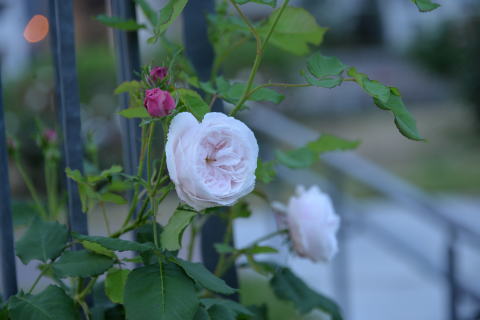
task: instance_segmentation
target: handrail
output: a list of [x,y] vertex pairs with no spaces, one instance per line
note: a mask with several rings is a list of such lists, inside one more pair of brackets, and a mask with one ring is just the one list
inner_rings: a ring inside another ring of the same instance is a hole
[[[371,220],[368,223],[362,224],[362,228],[367,228],[366,234],[381,241],[377,242],[396,250],[395,251],[416,261],[418,266],[436,276],[451,281],[451,277],[455,277],[447,267],[438,266],[424,255],[415,247],[405,241],[398,236],[390,232],[378,223]],[[288,184],[295,185],[300,182],[305,183],[314,182],[328,189],[332,189],[332,183],[327,181],[324,177],[311,170],[302,171],[297,171],[281,168],[278,172],[279,178],[287,182]],[[454,290],[461,292],[472,299],[480,303],[480,290],[473,286],[472,283],[459,279],[455,279]],[[354,207],[346,211],[354,211],[359,214],[366,211],[353,197],[343,194],[342,197],[342,202],[346,203],[349,208]],[[349,218],[349,224],[353,222]]]
[[[450,217],[444,208],[436,204],[434,199],[423,191],[368,160],[352,152],[333,152],[322,156],[323,162],[344,174],[359,181],[380,193],[396,201],[415,207],[437,222],[442,223],[446,226],[453,227],[459,231],[459,235],[467,238],[475,244],[480,246],[480,233],[467,226],[462,224]],[[255,104],[254,111],[241,116],[251,127],[277,140],[295,147],[299,147],[319,137],[320,133],[282,115],[259,104]],[[288,135],[284,129],[288,127]]]
[[[480,292],[474,285],[456,277],[456,240],[460,235],[470,241],[473,245],[480,246],[480,233],[466,225],[460,223],[452,218],[444,208],[436,204],[435,199],[423,191],[368,160],[352,152],[332,152],[321,157],[323,162],[340,174],[358,181],[393,200],[414,208],[418,211],[424,213],[436,223],[440,223],[451,236],[446,249],[446,267],[438,266],[420,253],[418,249],[407,243],[400,237],[390,233],[377,223],[371,221],[365,225],[369,230],[368,235],[380,238],[382,243],[393,247],[405,255],[413,259],[416,263],[432,273],[443,278],[448,283],[449,293],[449,314],[453,320],[458,320],[458,299],[460,293],[480,302]],[[300,147],[319,137],[320,133],[259,104],[255,104],[254,111],[244,116],[243,120],[256,130],[276,140],[294,147]],[[279,170],[279,176],[292,183],[295,175],[285,174],[284,170]],[[320,182],[324,182],[318,174],[309,170],[306,175],[310,178]],[[342,194],[341,198],[354,204],[357,202],[347,195]],[[347,292],[346,288],[347,284],[342,285],[343,292]]]

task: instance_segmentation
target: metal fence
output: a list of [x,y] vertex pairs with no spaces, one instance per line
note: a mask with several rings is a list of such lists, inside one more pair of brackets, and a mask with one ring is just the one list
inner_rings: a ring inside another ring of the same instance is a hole
[[[335,170],[339,182],[343,176],[355,179],[391,199],[408,205],[425,214],[442,228],[450,236],[445,248],[447,258],[443,266],[434,265],[427,261],[412,248],[399,239],[374,224],[368,226],[371,233],[405,253],[408,258],[413,260],[442,278],[448,283],[450,294],[449,304],[451,319],[458,319],[458,301],[465,295],[480,303],[480,288],[458,280],[456,273],[457,257],[456,244],[459,237],[464,237],[476,246],[480,246],[480,235],[477,231],[457,222],[432,200],[428,195],[373,164],[351,153],[329,155],[323,158],[324,162]],[[83,152],[81,134],[80,111],[75,56],[75,41],[72,0],[49,0],[49,10],[51,30],[51,45],[54,64],[57,99],[57,111],[63,134],[63,154],[65,167],[83,171]],[[7,298],[17,292],[17,288],[10,191],[8,173],[8,159],[0,76],[0,242],[2,289],[3,298]],[[191,0],[185,10],[184,28],[187,53],[202,79],[208,79],[213,57],[212,47],[208,46],[205,14],[213,9],[214,0]],[[273,111],[257,106],[254,116],[247,116],[246,121],[255,129],[278,141],[297,146],[317,137],[318,133],[307,128]],[[140,57],[137,33],[114,30],[114,36],[117,64],[117,77],[119,83],[134,79],[140,65]],[[139,137],[138,121],[122,119],[122,131],[123,163],[127,173],[134,174],[138,165]],[[81,212],[81,206],[76,184],[66,179],[68,198],[68,224],[70,229],[84,234],[88,233],[86,215]],[[213,243],[224,237],[220,221],[213,221],[206,225],[203,235],[203,257],[207,265],[213,266],[217,258],[216,253],[207,249],[213,247]],[[130,0],[109,0],[112,15],[130,19],[136,18],[134,1]],[[336,276],[339,291],[344,296],[348,295],[347,256],[340,256]],[[235,269],[228,274],[227,281],[234,286],[237,282]],[[337,183],[338,198],[350,203],[356,202],[343,194]],[[121,108],[128,108],[128,96],[121,97]],[[284,180],[292,182],[292,175],[281,175]],[[310,178],[319,179],[314,173],[309,173]],[[341,238],[346,242],[347,234],[341,233]],[[277,126],[265,126],[264,123],[275,123]],[[220,110],[222,104],[216,104],[215,109]],[[287,127],[289,134],[285,135]]]
[[[56,110],[63,138],[63,161],[65,168],[77,169],[83,171],[83,152],[81,130],[79,92],[76,68],[74,23],[73,16],[73,0],[49,0],[49,10],[51,49],[53,59],[55,74]],[[2,99],[0,90],[0,229],[2,293],[4,299],[18,292],[16,273],[9,178],[8,173],[8,156]],[[208,45],[205,14],[213,10],[214,0],[191,0],[185,9],[185,30],[187,52],[202,78],[207,80],[213,59],[213,49]],[[117,63],[116,67],[118,83],[134,79],[140,68],[140,56],[137,32],[129,32],[114,30],[114,40]],[[133,174],[137,171],[140,137],[138,120],[122,119],[122,134],[123,162],[126,173]],[[76,184],[70,179],[65,179],[68,196],[68,225],[71,230],[84,234],[88,233],[86,215],[82,213],[80,200]],[[133,0],[108,0],[112,15],[128,19],[136,19],[136,8]],[[223,237],[221,229],[207,225],[208,233]],[[128,107],[128,95],[122,94],[120,104],[123,109]],[[217,256],[209,252],[206,258],[211,264],[215,263]],[[228,282],[236,283],[236,273],[230,273]]]

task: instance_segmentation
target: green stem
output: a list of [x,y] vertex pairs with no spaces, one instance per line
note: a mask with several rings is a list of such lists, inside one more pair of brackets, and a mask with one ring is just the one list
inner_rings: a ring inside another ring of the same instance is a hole
[[[143,173],[144,159],[145,155],[146,135],[146,128],[144,125],[142,128],[141,145],[141,149],[139,159],[139,164],[137,172],[137,177],[141,178]],[[137,207],[138,201],[138,195],[140,188],[138,184],[135,187],[134,194],[132,199],[132,203],[130,207],[129,211],[122,225],[122,228],[126,227],[130,221]]]
[[109,235],[111,234],[111,230],[109,220],[106,211],[104,202],[100,202],[99,204],[101,208],[101,210],[105,225],[108,236]]
[[149,185],[152,179],[151,175],[152,155],[152,150],[151,146],[155,128],[155,123],[153,120],[150,124],[148,139],[146,145],[147,143],[147,180]]
[[78,303],[81,307],[84,315],[85,320],[90,320],[90,311],[88,305],[88,304],[83,301],[78,301]]
[[43,219],[47,220],[48,216],[46,211],[41,202],[37,192],[32,182],[29,177],[26,173],[22,165],[18,155],[15,155],[14,160],[18,170],[23,180],[33,199],[35,203],[35,205],[39,213]]
[[[287,234],[288,233],[288,229],[282,229],[275,231],[268,234],[259,238],[256,240],[246,248],[254,247],[255,245],[259,244],[259,243],[279,235]],[[244,250],[246,250],[245,249],[241,249]]]
[[247,83],[245,90],[242,97],[231,112],[229,116],[235,116],[241,108],[251,94],[250,91],[251,91],[256,74],[261,64],[265,48],[273,32],[289,2],[289,0],[285,0],[269,30],[268,30],[265,38],[262,42],[255,29],[251,24],[247,17],[243,13],[239,7],[234,0],[229,0],[234,6],[237,10],[241,17],[247,24],[254,35],[256,39],[257,43],[256,55]]
[[28,294],[31,294],[39,282],[40,280],[46,273],[50,268],[51,266],[51,264],[47,264],[44,270],[43,269],[39,275],[38,275],[28,292]]
[[191,225],[190,236],[188,248],[188,254],[187,259],[188,261],[192,261],[195,243],[195,241],[197,233],[197,228],[194,221]]
[[156,221],[157,213],[157,202],[156,202],[154,197],[153,196],[151,200],[153,213],[152,216],[152,226],[153,230],[154,240],[155,247],[159,248],[160,247],[159,242],[157,231],[157,219]]
[[[226,231],[224,237],[223,243],[227,245],[231,242],[233,234],[233,215],[230,211],[229,213]],[[226,254],[222,253],[219,258],[214,274],[218,276],[222,273],[225,267],[226,259]]]
[[248,249],[255,246],[259,243],[274,237],[278,235],[280,235],[288,233],[288,229],[282,229],[273,232],[261,237],[248,246],[244,248],[239,250],[227,258],[223,263],[218,269],[215,274],[219,277],[222,277],[225,272],[231,267],[233,266],[236,260],[246,252],[248,251]]

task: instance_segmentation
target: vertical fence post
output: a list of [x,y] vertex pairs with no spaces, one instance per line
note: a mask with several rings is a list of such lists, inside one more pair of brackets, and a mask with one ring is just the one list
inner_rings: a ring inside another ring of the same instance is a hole
[[[54,56],[58,90],[60,101],[59,101],[63,139],[65,166],[73,170],[78,170],[83,172],[83,148],[81,132],[80,106],[76,67],[73,10],[72,0],[55,0],[50,3],[55,19],[55,28],[56,34],[52,39],[53,47],[56,52]],[[68,218],[69,226],[71,230],[85,235],[88,231],[86,215],[81,210],[81,204],[76,183],[70,179],[67,179],[68,207]]]
[[[140,71],[140,59],[139,52],[138,35],[136,31],[125,31],[114,29],[114,39],[116,55],[116,65],[118,84],[138,78],[134,73]],[[135,175],[137,170],[141,136],[138,119],[128,119],[121,117],[123,160],[126,174]],[[110,0],[110,4],[112,15],[130,20],[136,20],[135,4],[133,0]],[[121,108],[124,109],[129,107],[129,97],[127,93],[123,93],[120,98]]]
[[330,176],[328,180],[332,181],[330,190],[337,214],[341,217],[341,225],[337,235],[338,241],[339,251],[332,264],[334,269],[333,280],[335,294],[341,305],[343,310],[344,317],[348,319],[349,305],[349,282],[348,259],[348,233],[349,223],[343,194],[345,178],[339,171],[333,169],[329,172]]
[[12,215],[10,204],[10,190],[8,166],[8,156],[5,126],[3,106],[2,84],[1,73],[1,60],[0,62],[0,251],[1,263],[0,270],[3,287],[2,288],[3,297],[5,300],[12,295],[16,294],[17,290],[17,283],[15,259],[14,248],[13,227],[12,222]]
[[[213,48],[210,44],[208,39],[206,15],[214,11],[214,0],[190,0],[184,10],[184,34],[186,53],[193,64],[201,80],[205,81],[209,80],[214,56]],[[219,258],[218,254],[214,248],[213,243],[223,242],[224,235],[226,230],[226,225],[223,220],[216,216],[210,216],[202,229],[202,255],[203,261],[208,269],[214,270]],[[238,279],[236,270],[233,266],[225,273],[224,278],[228,284],[234,287],[238,287]],[[217,100],[211,111],[223,112],[223,106],[222,102]],[[238,301],[238,294],[228,297]]]
[[449,295],[449,314],[451,320],[455,320],[459,319],[458,314],[458,310],[459,294],[457,286],[456,278],[457,266],[457,254],[456,249],[457,235],[457,231],[454,227],[450,226],[449,229],[449,236],[448,243],[446,249],[447,270],[447,274]]

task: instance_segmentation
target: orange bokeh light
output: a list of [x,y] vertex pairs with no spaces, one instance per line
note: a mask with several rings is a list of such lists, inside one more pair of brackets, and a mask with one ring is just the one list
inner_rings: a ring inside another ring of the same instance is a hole
[[49,21],[45,16],[41,15],[34,15],[28,23],[25,28],[23,35],[26,40],[31,43],[35,43],[40,41],[44,39],[47,35],[49,31]]

